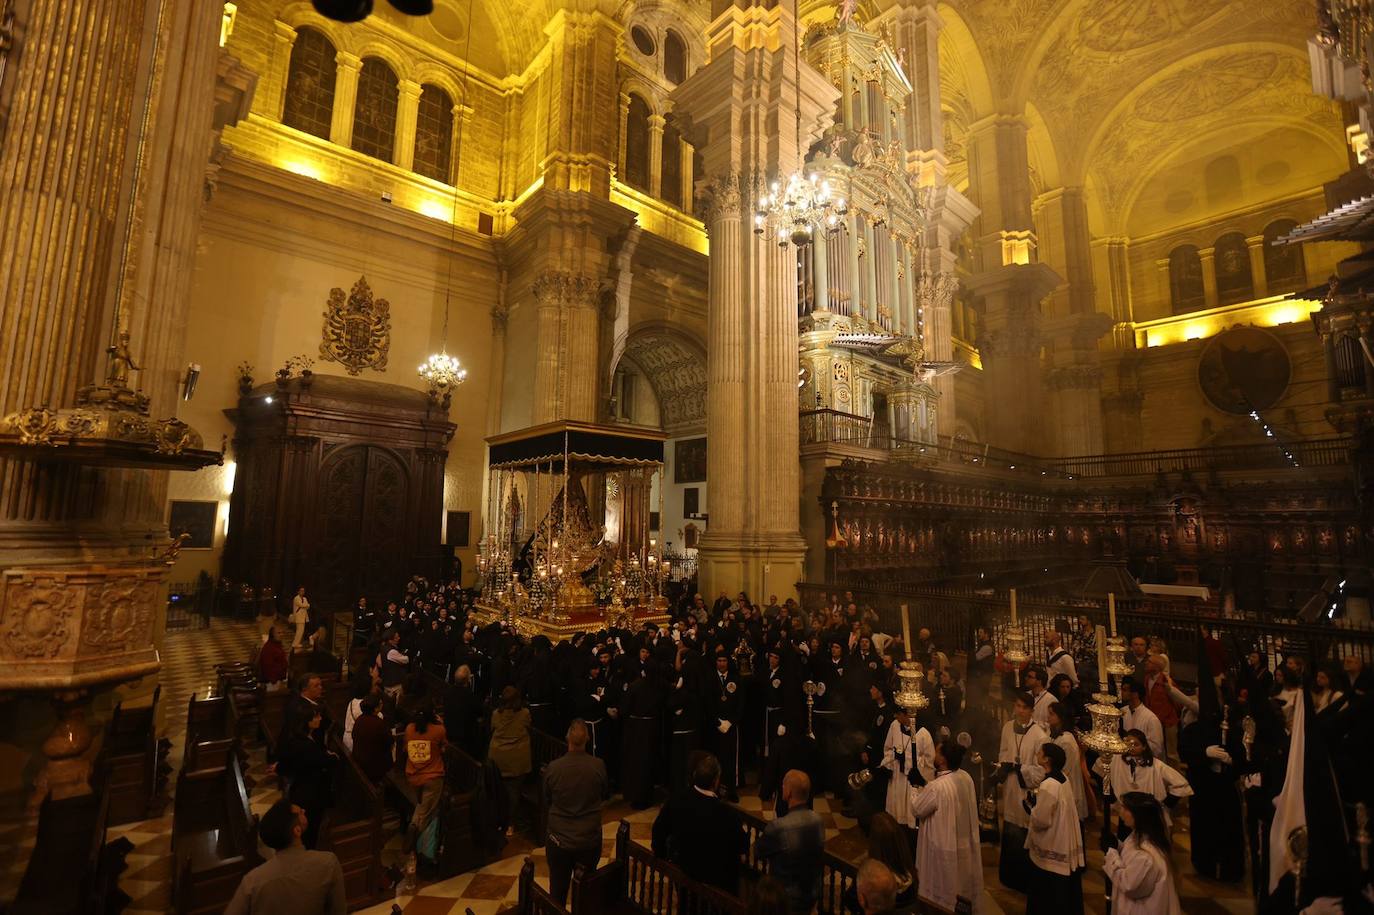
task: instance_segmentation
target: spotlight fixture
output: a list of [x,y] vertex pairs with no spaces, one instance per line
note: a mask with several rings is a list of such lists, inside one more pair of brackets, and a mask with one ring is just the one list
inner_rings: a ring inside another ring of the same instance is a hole
[[373,0],[313,0],[313,6],[320,15],[333,20],[343,22],[355,22],[360,21],[370,15],[373,9]]
[[[372,13],[374,4],[372,0],[312,0],[315,10],[327,18],[342,22],[358,22]],[[434,0],[389,0],[391,6],[405,15],[416,16],[428,15],[434,11]]]
[[183,400],[188,401],[192,399],[197,385],[199,376],[201,372],[201,366],[197,363],[190,363],[187,367],[185,375],[183,379]]

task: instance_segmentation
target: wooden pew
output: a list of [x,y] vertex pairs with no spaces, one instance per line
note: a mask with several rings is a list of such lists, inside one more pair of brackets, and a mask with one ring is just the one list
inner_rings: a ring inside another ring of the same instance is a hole
[[[493,859],[496,853],[498,804],[502,803],[499,785],[489,785],[485,765],[473,759],[451,743],[445,750],[445,790],[437,808],[443,833],[437,864],[440,877],[447,877],[479,868]],[[404,766],[405,754],[403,746],[398,755],[399,765]]]
[[[616,835],[616,863],[620,872],[614,875],[614,884],[620,891],[613,907],[601,910],[638,913],[642,915],[744,915],[747,905],[739,898],[714,887],[693,881],[673,865],[654,856],[650,850],[629,840],[629,823],[622,821]],[[574,908],[573,915],[592,915]]]
[[546,839],[547,818],[549,802],[544,790],[544,771],[547,765],[567,752],[566,740],[560,738],[536,728],[531,728],[530,736],[532,772],[534,777],[532,783],[528,780],[522,795],[522,801],[531,805],[533,809],[532,821],[534,825],[536,845],[543,845]]
[[222,766],[195,770],[183,768],[177,782],[172,835],[172,904],[177,915],[209,915],[223,911],[246,872],[261,862],[256,842],[256,817],[251,814],[247,792],[236,754],[227,752]]
[[326,813],[320,828],[318,849],[333,852],[339,859],[343,871],[348,910],[353,910],[381,902],[387,894],[384,888],[381,855],[385,841],[383,826],[384,810],[382,790],[371,782],[354,761],[337,736],[329,735],[329,749],[341,756],[334,782],[334,804]]
[[164,771],[167,745],[157,739],[157,706],[160,696],[160,686],[154,691],[152,704],[145,707],[128,708],[122,704],[117,705],[107,728],[96,765],[97,769],[105,768],[109,797],[109,826],[144,820],[157,814],[165,800],[158,801],[166,782]]
[[227,696],[219,695],[198,699],[193,693],[188,702],[186,736],[187,745],[209,740],[217,740],[231,737],[233,728],[230,713],[230,706]]
[[[857,866],[825,850],[822,857],[821,880],[822,885],[817,910],[820,915],[840,915],[844,912],[843,895],[855,884],[857,877]],[[747,877],[758,878],[767,873],[767,862],[759,857],[757,851],[758,842],[766,826],[766,821],[748,812],[736,809],[747,836],[747,846],[742,863]]]
[[110,794],[103,778],[97,777],[91,794],[56,800],[49,795],[41,805],[37,840],[17,893],[7,912],[16,915],[83,915],[105,912],[113,901],[120,872],[124,869],[124,854],[106,847]]
[[521,915],[568,915],[569,910],[560,904],[545,890],[535,882],[535,867],[533,858],[527,856],[519,873],[517,888],[518,892],[517,912]]

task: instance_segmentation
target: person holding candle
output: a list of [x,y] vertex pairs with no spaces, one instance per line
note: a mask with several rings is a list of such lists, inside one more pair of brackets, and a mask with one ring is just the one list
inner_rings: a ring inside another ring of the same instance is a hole
[[1023,805],[1028,793],[1039,785],[1045,774],[1036,761],[1039,748],[1050,739],[1043,728],[1032,719],[1032,699],[1028,693],[1022,692],[1016,694],[1013,706],[1013,717],[1003,727],[999,752],[999,768],[996,778],[1002,784],[1003,819],[999,873],[999,881],[1009,889],[1025,893],[1029,887],[1032,866],[1025,846],[1029,817]]

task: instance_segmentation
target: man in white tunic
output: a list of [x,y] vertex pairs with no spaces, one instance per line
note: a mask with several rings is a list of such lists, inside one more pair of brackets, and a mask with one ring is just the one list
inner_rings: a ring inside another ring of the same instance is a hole
[[914,767],[925,782],[935,777],[933,740],[925,728],[916,729],[913,735],[911,718],[908,710],[898,706],[884,743],[881,766],[890,772],[885,809],[900,825],[909,830],[915,828],[916,823],[910,809],[910,794],[909,773]]
[[1046,633],[1047,652],[1046,671],[1048,679],[1052,680],[1057,675],[1062,674],[1068,676],[1075,688],[1080,684],[1074,659],[1072,655],[1063,644],[1063,635],[1054,629]]
[[1139,730],[1145,734],[1152,754],[1157,757],[1163,757],[1165,750],[1165,736],[1163,727],[1157,715],[1143,703],[1144,694],[1137,683],[1133,678],[1127,677],[1122,679],[1119,690],[1123,703],[1120,724],[1122,735],[1133,729]]
[[969,900],[975,915],[982,911],[983,882],[976,791],[972,778],[961,767],[965,747],[947,739],[936,748],[934,759],[936,777],[924,787],[911,786],[911,810],[920,826],[921,836],[916,852],[918,895],[921,899],[944,910],[954,911],[960,898]]
[[1022,805],[1029,791],[1037,787],[1043,778],[1043,772],[1036,762],[1039,749],[1049,739],[1046,731],[1032,720],[1033,700],[1029,693],[1019,692],[1014,701],[1012,719],[1006,722],[1002,731],[997,778],[1002,782],[1002,809],[1003,821],[998,880],[1007,888],[1022,892],[1027,891],[1032,867],[1025,845],[1029,816]]
[[1081,872],[1085,865],[1078,811],[1064,772],[1066,761],[1063,748],[1049,741],[1042,746],[1036,759],[1046,775],[1027,803],[1030,810],[1030,822],[1026,843],[1033,869],[1026,915],[1083,915]]

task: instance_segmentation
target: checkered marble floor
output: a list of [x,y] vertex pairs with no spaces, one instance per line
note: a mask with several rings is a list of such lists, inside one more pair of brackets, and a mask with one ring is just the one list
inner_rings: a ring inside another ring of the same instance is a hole
[[[527,855],[534,859],[538,883],[547,887],[547,865],[544,852],[519,835],[505,846],[499,859],[475,871],[440,881],[421,883],[414,894],[395,897],[407,915],[461,915],[469,909],[476,915],[490,915],[516,903],[518,873]],[[179,767],[186,703],[192,692],[200,692],[213,683],[214,664],[246,657],[261,633],[255,624],[215,624],[210,629],[169,635],[164,654],[163,695],[167,705],[166,726]],[[125,910],[128,915],[149,915],[169,911],[171,807],[165,817],[111,829],[110,839],[122,836],[134,845],[120,886],[135,901]],[[1247,885],[1221,884],[1198,877],[1190,866],[1186,812],[1176,825],[1174,859],[1183,911],[1192,915],[1237,915],[1254,911]],[[856,821],[841,815],[839,800],[819,796],[814,805],[825,821],[828,850],[855,863],[862,859],[867,843]],[[631,839],[648,845],[657,808],[635,811],[616,797],[603,812],[603,864],[613,852],[615,832],[622,818],[630,823]],[[983,846],[985,888],[983,911],[989,915],[1021,915],[1025,909],[1024,897],[1001,887],[997,880],[997,847]],[[254,813],[261,814],[281,796],[269,774],[260,750],[251,759],[248,774],[257,781],[249,800]],[[1101,913],[1105,910],[1095,827],[1089,831],[1089,869],[1083,883],[1087,912]],[[738,806],[766,820],[774,817],[771,805],[764,805],[754,788],[743,788]],[[387,865],[401,861],[399,836],[394,836],[381,856]],[[391,915],[392,900],[363,910],[368,915]],[[0,849],[7,838],[0,834]]]

